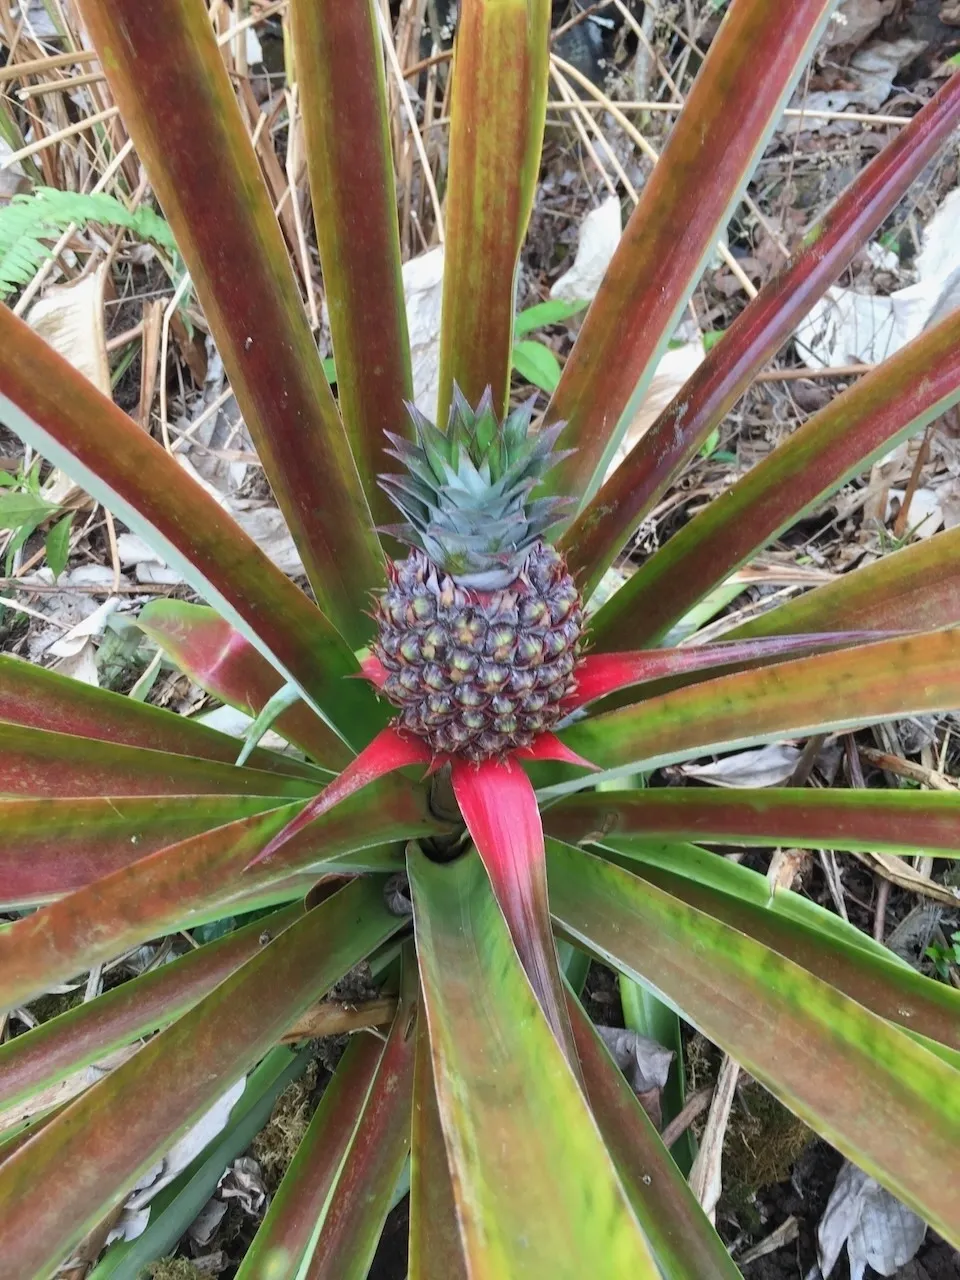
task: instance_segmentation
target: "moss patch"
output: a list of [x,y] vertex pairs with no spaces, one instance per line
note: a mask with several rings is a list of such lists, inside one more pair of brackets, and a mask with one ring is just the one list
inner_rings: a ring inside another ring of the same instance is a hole
[[278,1098],[267,1124],[255,1137],[252,1144],[252,1152],[259,1163],[266,1183],[271,1192],[276,1190],[304,1135],[319,1100],[317,1089],[318,1070],[316,1062],[311,1062],[303,1076],[289,1085]]
[[722,1207],[739,1217],[745,1227],[757,1192],[789,1178],[795,1163],[814,1136],[812,1131],[757,1082],[749,1080],[738,1092],[738,1098],[732,1112],[724,1143]]
[[147,1264],[146,1272],[153,1280],[207,1280],[206,1276],[188,1259],[170,1257]]

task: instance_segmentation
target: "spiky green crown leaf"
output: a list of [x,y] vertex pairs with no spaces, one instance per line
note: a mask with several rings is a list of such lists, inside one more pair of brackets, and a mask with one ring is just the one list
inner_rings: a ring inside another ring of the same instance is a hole
[[552,448],[563,426],[562,422],[533,435],[530,430],[534,399],[510,412],[501,424],[493,408],[491,392],[487,390],[474,410],[456,388],[446,433],[442,432],[411,404],[406,405],[417,432],[417,444],[388,432],[392,447],[387,451],[404,465],[405,475],[382,475],[379,482],[408,523],[388,528],[399,539],[425,552],[438,567],[464,586],[490,590],[508,585],[520,570],[531,548],[557,525],[569,504],[565,498],[531,499],[531,494],[547,472],[565,455]]

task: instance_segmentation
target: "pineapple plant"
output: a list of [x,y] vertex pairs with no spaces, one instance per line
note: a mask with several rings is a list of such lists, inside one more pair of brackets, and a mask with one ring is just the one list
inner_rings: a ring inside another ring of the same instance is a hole
[[[854,923],[715,850],[787,847],[953,858],[960,853],[958,793],[864,787],[712,789],[638,785],[638,774],[742,746],[829,734],[960,706],[960,530],[937,533],[740,624],[721,641],[672,645],[672,627],[810,507],[960,400],[960,317],[950,313],[812,417],[657,551],[599,608],[597,585],[661,495],[960,124],[960,75],[946,81],[808,233],[609,479],[606,467],[830,13],[828,0],[732,0],[539,422],[509,404],[516,268],[539,172],[550,66],[548,0],[462,0],[451,76],[438,426],[401,411],[412,395],[379,2],[289,0],[291,56],[337,374],[333,397],[270,192],[267,116],[249,130],[210,13],[204,0],[76,0],[113,104],[103,147],[135,152],[175,238],[264,470],[300,552],[311,594],[283,575],[173,456],[6,307],[0,307],[0,420],[155,548],[206,603],[154,600],[137,624],[196,683],[261,726],[271,715],[294,754],[232,737],[185,717],[0,654],[0,1008],[15,1010],[82,974],[91,999],[0,1045],[0,1258],[15,1280],[135,1275],[180,1237],[290,1080],[305,1071],[322,1028],[355,1032],[237,1273],[240,1280],[341,1280],[368,1275],[391,1204],[409,1188],[410,1280],[487,1276],[734,1280],[740,1269],[688,1182],[691,1150],[669,1149],[595,1032],[580,999],[586,966],[598,958],[616,971],[628,1023],[676,1049],[685,1024],[712,1041],[808,1125],[960,1248],[960,993],[914,971]],[[119,1208],[175,1145],[240,1091],[223,1128],[150,1204],[143,1236],[102,1247]],[[100,967],[151,944],[169,960],[97,995]],[[346,1007],[329,993],[361,965],[378,996]]]
[[378,636],[374,648],[386,672],[381,691],[401,709],[401,727],[426,740],[437,755],[457,754],[476,762],[532,746],[538,735],[552,728],[563,715],[563,700],[575,687],[575,670],[582,645],[583,613],[579,592],[561,554],[546,540],[564,504],[560,498],[532,498],[539,480],[557,460],[551,449],[563,425],[531,435],[532,400],[498,423],[489,390],[474,411],[456,390],[445,434],[411,407],[418,444],[391,435],[392,453],[404,466],[406,475],[382,477],[381,484],[408,522],[389,530],[414,548],[405,560],[388,564],[389,585],[377,603]]

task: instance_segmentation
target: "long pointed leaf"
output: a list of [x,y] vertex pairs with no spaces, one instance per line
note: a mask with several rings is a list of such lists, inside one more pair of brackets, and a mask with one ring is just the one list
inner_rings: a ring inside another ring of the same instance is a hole
[[377,484],[377,476],[392,468],[384,432],[403,430],[402,402],[413,398],[409,343],[401,275],[397,206],[380,33],[374,0],[345,4],[340,0],[295,0],[290,11],[314,216],[336,364],[339,405],[367,500],[377,525],[396,519],[395,509]]
[[570,797],[544,814],[546,830],[573,843],[602,840],[614,836],[638,836],[650,840],[666,837],[699,842],[766,847],[776,845],[843,850],[954,856],[960,857],[960,794],[895,790],[863,790],[779,788],[733,789],[660,787],[637,791],[606,791]]
[[213,1101],[268,1050],[290,1023],[343,974],[396,930],[399,921],[385,910],[377,884],[357,880],[283,932],[197,1006],[74,1103],[0,1167],[0,1252],[11,1275],[29,1277],[49,1274],[76,1243]]
[[100,796],[115,792],[122,795],[199,794],[207,793],[307,798],[315,794],[318,784],[308,779],[260,769],[239,768],[229,763],[114,743],[0,722],[0,792],[10,796],[37,797]]
[[417,992],[415,961],[411,945],[405,958],[400,1001],[372,1084],[332,1192],[305,1280],[366,1280],[393,1195],[409,1155],[416,1038]]
[[[367,593],[382,578],[382,562],[354,462],[301,300],[286,247],[205,9],[191,0],[157,0],[147,9],[137,0],[81,0],[80,10],[119,108],[182,252],[244,418],[291,531],[322,609],[354,647],[368,638]],[[215,217],[209,202],[216,192]]]
[[468,1280],[443,1132],[436,1098],[427,1021],[425,1015],[418,1018],[412,1125],[410,1193],[409,1280]]
[[793,332],[797,324],[889,214],[947,140],[960,119],[960,76],[953,76],[853,181],[823,218],[809,230],[791,259],[744,309],[665,411],[661,414],[563,538],[562,547],[587,596],[591,594],[605,570],[687,460],[722,421],[755,376]]
[[446,865],[433,863],[411,845],[408,856],[417,943],[439,1109],[445,1135],[469,1275],[487,1277],[528,1274],[572,1278],[588,1274],[596,1280],[656,1280],[658,1273],[571,1071],[540,1010],[517,957],[479,858],[468,856]]
[[455,758],[452,763],[452,784],[465,824],[479,853],[523,965],[549,1023],[576,1072],[577,1062],[548,906],[543,832],[535,793],[528,777],[516,762],[492,760],[477,764]]
[[259,863],[273,857],[279,849],[323,815],[339,805],[343,800],[393,771],[416,764],[429,764],[432,754],[423,741],[409,734],[403,734],[391,725],[382,731],[320,794],[313,798],[291,822],[258,855],[254,861]]
[[[881,641],[858,649],[800,658],[756,670],[740,672],[673,691],[647,701],[579,723],[564,732],[564,742],[608,772],[624,774],[747,744],[848,727],[883,719],[960,706],[960,631],[946,631]],[[583,788],[582,779],[548,788],[547,795]]]
[[960,529],[955,529],[925,538],[783,604],[734,629],[724,639],[798,633],[854,625],[880,630],[915,628],[930,630],[960,623]]
[[237,1280],[276,1280],[277,1276],[293,1276],[316,1229],[356,1129],[383,1051],[383,1044],[373,1035],[363,1033],[352,1037],[304,1135],[237,1274]]
[[505,409],[510,378],[516,267],[534,196],[545,120],[549,57],[550,0],[464,0],[459,7],[453,73],[449,163],[445,215],[447,237],[444,269],[438,410],[438,422],[445,422],[455,383],[474,406],[489,385],[497,412]]
[[[234,764],[239,749],[236,739],[183,716],[52,672],[27,662],[0,655],[0,721],[86,738]],[[255,750],[249,758],[249,767],[299,777],[320,784],[324,775],[310,766],[266,750]]]
[[96,999],[77,1006],[0,1046],[0,1106],[5,1108],[32,1095],[69,1073],[109,1056],[112,1051],[154,1031],[182,1015],[264,945],[262,939],[275,937],[304,913],[299,902],[260,919],[104,993]]
[[330,623],[237,526],[210,495],[187,477],[171,456],[8,309],[0,305],[0,419],[145,538],[173,566],[278,669],[303,690],[306,698],[346,740],[359,747],[385,720],[364,682],[342,678],[359,670],[352,653]]
[[563,846],[550,846],[549,865],[553,910],[566,931],[633,976],[647,981],[683,1010],[684,1016],[729,1053],[807,1123],[919,1213],[953,1244],[960,1244],[960,1073],[893,1027],[778,954],[618,868]]
[[0,897],[4,909],[18,909],[51,901],[176,842],[278,806],[278,798],[258,795],[189,795],[181,796],[140,796],[22,799],[0,799]]
[[[268,897],[272,886],[282,886],[291,877],[281,858],[243,873],[250,860],[290,819],[297,806],[285,806],[182,841],[100,879],[18,921],[0,934],[0,1008],[12,1007],[62,981],[152,937],[226,914],[258,892]],[[290,843],[290,853],[305,862],[317,861],[384,839],[383,828],[397,827],[391,834],[402,838],[406,825],[357,799],[320,820],[313,829]],[[371,836],[367,829],[382,828]]]
[[654,1126],[612,1058],[577,999],[568,994],[570,1015],[591,1108],[615,1161],[630,1202],[664,1274],[672,1280],[741,1280],[741,1275],[657,1133]]
[[826,0],[786,0],[773,6],[766,0],[738,0],[728,11],[660,158],[627,225],[606,277],[591,307],[548,410],[548,421],[567,420],[561,443],[578,451],[552,471],[546,486],[555,493],[591,498],[628,425],[632,406],[639,402],[702,270],[723,231],[832,7]]
[[650,682],[677,675],[730,665],[740,666],[781,656],[787,656],[807,648],[827,648],[880,637],[857,631],[843,633],[822,633],[812,636],[775,636],[763,642],[737,644],[725,641],[696,648],[674,648],[628,652],[587,654],[576,667],[576,688],[563,700],[564,707],[579,708],[610,694],[638,684]]
[[853,931],[820,928],[814,910],[803,911],[804,899],[780,890],[770,899],[768,884],[757,873],[700,850],[684,851],[680,845],[669,852],[646,848],[642,842],[621,838],[607,838],[603,845],[630,860],[629,871],[779,952],[889,1021],[953,1049],[960,1050],[960,994],[954,988],[921,975],[880,946],[872,949],[846,935]]
[[[220,617],[214,609],[177,600],[153,600],[138,615],[137,624],[171,659],[175,664],[203,688],[226,703],[255,717],[284,685],[282,676],[243,635]],[[275,724],[276,730],[326,768],[338,770],[350,762],[352,754],[346,745],[304,701],[281,713]]]
[[704,595],[804,513],[908,434],[920,429],[960,399],[960,314],[954,313],[865,376],[796,431],[784,443],[684,527],[633,576],[597,614],[594,620],[594,637],[603,649],[642,645],[660,636]]

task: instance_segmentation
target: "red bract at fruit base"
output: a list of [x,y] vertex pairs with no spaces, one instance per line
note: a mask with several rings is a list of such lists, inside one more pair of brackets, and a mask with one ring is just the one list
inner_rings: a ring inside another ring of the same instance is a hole
[[[668,1149],[600,1041],[578,998],[586,956],[603,959],[670,1043],[683,1019],[731,1056],[807,1124],[960,1247],[960,993],[917,974],[849,923],[703,846],[783,845],[955,856],[960,846],[957,794],[856,789],[602,789],[597,783],[729,748],[960,707],[960,530],[918,543],[770,611],[713,646],[658,647],[696,603],[823,496],[960,400],[960,314],[950,314],[821,410],[645,562],[601,608],[591,603],[599,581],[674,478],[960,123],[960,80],[952,78],[855,180],[605,483],[609,460],[829,14],[826,0],[734,0],[630,221],[541,421],[508,403],[516,267],[537,181],[547,95],[550,6],[545,0],[462,0],[452,73],[439,407],[436,425],[405,408],[412,396],[380,29],[374,0],[290,0],[290,23],[339,397],[329,388],[273,210],[202,0],[78,0],[119,112],[177,241],[259,457],[299,550],[316,603],[287,579],[169,454],[6,309],[0,310],[0,419],[155,547],[209,605],[158,600],[141,612],[140,626],[203,688],[257,718],[238,764],[237,741],[172,713],[3,657],[0,665],[0,901],[16,919],[0,933],[0,1004],[9,1009],[146,941],[256,911],[249,922],[0,1046],[0,1100],[7,1109],[126,1044],[145,1043],[94,1086],[0,1138],[0,1270],[18,1280],[48,1276],[233,1083],[245,1078],[242,1115],[256,1119],[306,1059],[283,1043],[333,985],[364,961],[378,986],[379,1036],[361,1030],[347,1049],[239,1270],[239,1278],[365,1277],[391,1203],[410,1179],[410,1276],[701,1280],[740,1274],[686,1182],[690,1147]],[[222,1146],[172,1184],[204,1204],[225,1166]],[[269,721],[300,753],[285,756],[255,744]],[[175,1243],[158,1232],[137,1265]]]

